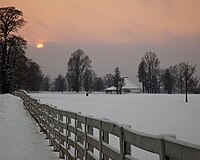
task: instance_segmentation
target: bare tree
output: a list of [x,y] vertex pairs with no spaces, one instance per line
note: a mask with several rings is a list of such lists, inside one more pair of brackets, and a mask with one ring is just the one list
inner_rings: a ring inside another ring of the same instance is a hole
[[183,92],[184,94],[184,84],[185,86],[184,79],[184,75],[183,75],[185,67],[186,64],[183,62],[179,63],[179,64],[174,66],[175,70],[176,77],[177,81],[177,86],[180,90],[181,95]]
[[[0,55],[1,59],[0,64],[1,75],[2,81],[1,80],[2,86],[2,93],[8,93],[10,90],[10,85],[9,76],[11,77],[9,74],[11,70],[10,71],[11,64],[10,66],[11,62],[10,57],[13,56],[13,50],[15,50],[14,54],[15,53],[18,53],[19,50],[22,51],[24,50],[25,42],[21,37],[13,35],[15,33],[22,27],[24,26],[26,22],[24,21],[23,17],[23,13],[15,8],[16,7],[3,7],[5,8],[0,8],[0,38],[1,36],[0,43]],[[23,42],[23,43],[20,42],[24,41]]]
[[159,84],[158,80],[159,78],[160,66],[159,68],[160,63],[159,59],[155,53],[150,51],[151,52],[146,52],[145,54],[142,58],[142,62],[146,64],[144,64],[145,68],[146,78],[145,77],[146,81],[146,87],[145,87],[148,93],[158,93],[159,91]]
[[191,79],[192,78],[194,73],[195,73],[196,66],[197,65],[193,66],[188,65],[188,61],[187,63],[184,63],[183,78],[184,78],[185,88],[185,101],[187,104],[188,100],[188,84]]
[[68,81],[69,87],[73,89],[74,91],[79,92],[83,82],[83,80],[85,76],[87,70],[91,68],[91,63],[92,63],[88,56],[85,54],[83,50],[79,49],[78,50],[72,53],[70,58],[67,64],[68,68],[67,72],[66,77]]
[[83,86],[85,91],[89,93],[90,92],[93,90],[94,79],[96,78],[96,75],[94,71],[90,69],[87,69],[85,73],[85,75],[83,81]]

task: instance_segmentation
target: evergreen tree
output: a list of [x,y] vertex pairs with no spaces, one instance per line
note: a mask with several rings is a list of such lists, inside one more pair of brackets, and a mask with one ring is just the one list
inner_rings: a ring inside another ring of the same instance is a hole
[[171,74],[169,69],[166,69],[163,76],[163,82],[165,91],[169,94],[172,94],[173,86],[173,82],[174,84],[173,78]]
[[54,84],[54,90],[57,91],[61,91],[62,92],[66,90],[65,78],[64,78],[60,73],[56,79],[55,77]]
[[37,63],[33,62],[30,59],[28,63],[27,74],[27,81],[28,89],[32,91],[36,91],[40,90],[42,84],[43,76],[42,72],[39,65]]
[[113,79],[114,77],[113,83],[114,81],[114,87],[115,85],[116,89],[117,94],[121,94],[122,90],[122,88],[124,85],[124,80],[121,76],[121,73],[118,67],[116,67],[114,71],[115,72],[114,75]]
[[106,74],[104,77],[104,84],[106,88],[113,86],[114,86],[114,80],[113,82],[114,78],[113,79],[114,75],[112,74]]
[[102,78],[100,77],[96,77],[98,78],[95,78],[94,82],[94,86],[93,87],[95,91],[103,91],[105,88],[104,82]]
[[143,83],[142,84],[142,88],[144,94],[145,91],[145,87],[147,86],[147,76],[146,69],[147,71],[146,66],[146,65],[143,59],[142,60],[139,65],[138,68],[138,74],[139,82]]
[[51,86],[51,79],[49,75],[47,77],[46,75],[43,79],[42,83],[41,90],[48,91],[50,90]]

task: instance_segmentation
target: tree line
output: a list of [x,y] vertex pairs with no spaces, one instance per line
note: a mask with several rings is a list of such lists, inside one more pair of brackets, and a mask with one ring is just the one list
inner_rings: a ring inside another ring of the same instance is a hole
[[22,37],[19,35],[17,35],[19,29],[24,26],[26,22],[23,18],[23,13],[15,8],[16,7],[3,7],[5,8],[0,8],[0,89],[1,93],[9,93],[15,90],[22,89],[22,88],[28,90],[37,90],[40,88],[40,84],[34,82],[37,81],[41,81],[43,75],[41,70],[38,64],[30,59],[27,58],[25,54],[25,50],[27,45],[27,41]]
[[182,62],[173,66],[169,66],[168,68],[160,68],[160,62],[158,57],[154,52],[150,51],[151,52],[146,52],[144,56],[141,59],[141,61],[138,67],[138,75],[139,81],[142,85],[142,89],[144,93],[166,93],[170,94],[175,93],[199,93],[200,91],[199,81],[199,77],[195,76],[196,69],[196,65],[192,66],[187,62]]
[[[116,67],[113,73],[107,74],[103,77],[97,76],[95,72],[92,68],[92,62],[89,57],[81,48],[72,53],[67,63],[66,75],[59,74],[56,78],[52,80],[49,75],[45,76],[37,63],[26,57],[25,52],[27,44],[26,40],[24,38],[17,34],[19,29],[23,27],[27,22],[23,19],[23,13],[14,7],[5,7],[0,9],[0,37],[1,35],[0,44],[0,89],[1,93],[9,93],[15,90],[22,89],[30,91],[37,91],[41,90],[46,91],[73,91],[78,92],[83,90],[87,92],[98,91],[104,91],[107,87],[115,86],[119,95],[123,86],[124,82],[120,69]],[[195,76],[196,66],[189,65],[189,62],[182,62],[164,69],[160,68],[160,61],[157,55],[153,52],[149,51],[142,57],[138,67],[138,72],[137,76],[142,85],[142,91],[145,93],[166,93],[170,94],[175,93],[200,93],[199,77]]]

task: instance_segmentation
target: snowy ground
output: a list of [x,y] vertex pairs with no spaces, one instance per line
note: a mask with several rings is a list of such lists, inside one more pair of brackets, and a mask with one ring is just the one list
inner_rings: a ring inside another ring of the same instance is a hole
[[51,148],[47,145],[47,141],[45,140],[43,136],[38,130],[38,128],[36,124],[31,118],[28,114],[23,108],[22,101],[17,97],[8,94],[6,95],[0,95],[0,159],[3,160],[58,160],[58,156],[56,152],[52,152],[52,148]]
[[[67,110],[71,109],[72,111],[81,112],[86,115],[92,115],[98,118],[108,118],[111,120],[124,124],[130,124],[134,130],[155,134],[172,133],[176,135],[178,140],[179,139],[200,145],[200,129],[199,125],[200,119],[200,95],[189,95],[190,103],[184,103],[184,95],[170,95],[126,94],[122,95],[98,94],[91,94],[87,97],[83,94],[33,93],[30,95],[35,98],[40,99],[42,103],[52,104],[60,108]],[[41,133],[39,133],[37,125],[23,108],[22,101],[17,97],[7,94],[9,95],[0,95],[0,159],[5,160],[54,160],[58,159],[58,155],[48,146],[46,141]],[[140,152],[134,150],[134,156],[139,159],[150,160],[159,158],[157,156]]]
[[[66,110],[72,109],[70,110],[77,112],[81,112],[86,115],[92,115],[97,118],[107,118],[114,121],[124,124],[130,124],[133,129],[147,133],[156,134],[156,135],[168,133],[172,133],[176,135],[178,139],[193,143],[200,145],[200,129],[199,125],[200,119],[200,95],[189,95],[189,103],[184,103],[184,95],[165,95],[159,94],[155,95],[145,94],[125,94],[121,95],[101,94],[91,94],[87,97],[83,94],[62,94],[56,93],[52,94],[46,93],[32,93],[31,96],[35,98],[40,99],[42,103],[52,104],[57,107]],[[144,158],[143,155],[138,154],[136,158]]]

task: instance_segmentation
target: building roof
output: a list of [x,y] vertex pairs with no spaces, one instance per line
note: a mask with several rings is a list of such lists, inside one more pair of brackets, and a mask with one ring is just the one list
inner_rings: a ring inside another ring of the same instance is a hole
[[106,89],[104,90],[109,91],[116,91],[116,87],[112,86]]
[[[125,77],[124,80],[125,85],[121,88],[123,89],[141,89],[136,85],[127,77]],[[112,86],[106,89],[104,90],[107,91],[116,91],[116,87],[114,86]]]
[[123,89],[139,89],[139,87],[134,84],[128,77],[125,77],[124,80],[125,85],[121,88]]

